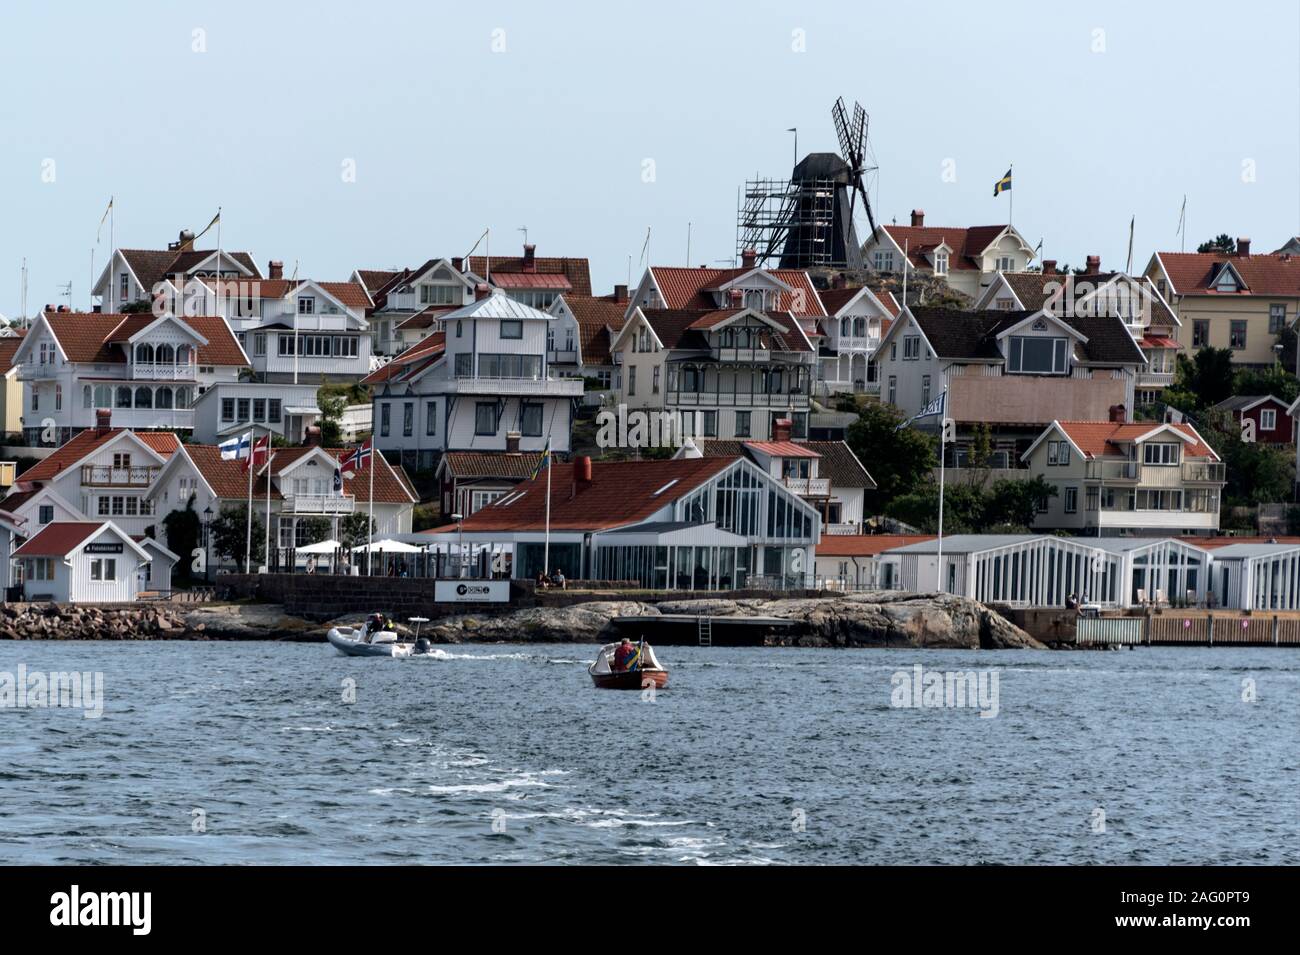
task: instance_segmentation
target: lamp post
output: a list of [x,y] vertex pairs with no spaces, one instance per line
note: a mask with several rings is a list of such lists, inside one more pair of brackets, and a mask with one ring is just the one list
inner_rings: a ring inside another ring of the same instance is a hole
[[210,540],[210,527],[213,516],[213,511],[210,505],[204,507],[201,526],[202,536],[202,545],[204,549],[204,576],[205,580],[210,579],[210,575],[209,566],[211,557]]
[[463,576],[463,515],[460,513],[454,513],[450,516],[457,524],[458,535],[457,552],[457,568],[456,575],[458,578]]

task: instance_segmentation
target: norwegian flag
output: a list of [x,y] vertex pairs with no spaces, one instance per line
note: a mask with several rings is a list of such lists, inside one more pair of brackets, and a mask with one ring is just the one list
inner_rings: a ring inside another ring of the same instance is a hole
[[342,459],[340,469],[343,475],[349,476],[369,465],[372,452],[372,438],[368,440]]
[[269,458],[270,452],[270,436],[268,433],[254,443],[251,453],[244,461],[244,470],[246,471],[251,467],[255,470]]

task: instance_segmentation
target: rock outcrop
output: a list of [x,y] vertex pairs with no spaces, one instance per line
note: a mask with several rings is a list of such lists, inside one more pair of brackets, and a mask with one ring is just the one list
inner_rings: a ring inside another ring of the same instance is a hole
[[171,639],[195,636],[181,615],[166,605],[143,604],[126,608],[38,603],[34,604],[6,604],[0,607],[0,639],[116,640]]

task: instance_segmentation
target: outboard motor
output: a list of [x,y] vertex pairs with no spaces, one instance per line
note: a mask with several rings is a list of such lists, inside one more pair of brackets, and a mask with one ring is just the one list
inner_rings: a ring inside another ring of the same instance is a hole
[[425,654],[430,652],[432,648],[430,641],[424,637],[420,637],[415,641],[414,648],[414,652],[420,654]]

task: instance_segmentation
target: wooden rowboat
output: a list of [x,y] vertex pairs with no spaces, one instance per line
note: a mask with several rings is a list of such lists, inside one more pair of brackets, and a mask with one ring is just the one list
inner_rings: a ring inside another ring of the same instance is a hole
[[621,643],[613,643],[603,646],[598,653],[597,658],[589,667],[589,673],[596,688],[608,689],[639,690],[650,688],[660,689],[666,686],[668,679],[668,671],[660,665],[650,645],[641,642],[641,657],[636,669],[615,670],[615,652]]

